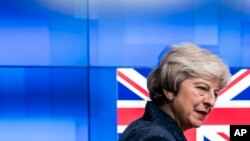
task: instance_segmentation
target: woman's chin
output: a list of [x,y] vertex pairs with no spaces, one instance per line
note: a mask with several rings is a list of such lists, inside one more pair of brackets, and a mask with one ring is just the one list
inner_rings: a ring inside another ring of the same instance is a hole
[[196,122],[192,124],[194,128],[197,128],[201,126],[202,124],[203,123],[199,121],[197,122]]

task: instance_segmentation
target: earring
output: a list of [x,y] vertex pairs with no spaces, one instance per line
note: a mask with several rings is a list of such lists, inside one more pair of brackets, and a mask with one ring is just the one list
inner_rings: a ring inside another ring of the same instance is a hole
[[172,101],[173,99],[173,97],[171,96],[169,96],[167,97],[168,101]]

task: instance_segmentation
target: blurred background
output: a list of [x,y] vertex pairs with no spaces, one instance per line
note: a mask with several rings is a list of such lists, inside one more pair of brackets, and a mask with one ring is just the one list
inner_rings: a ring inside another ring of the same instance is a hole
[[250,1],[246,0],[118,0],[0,0],[0,141],[117,141],[117,135],[117,90],[116,69],[128,67],[150,68],[155,66],[158,62],[159,55],[165,50],[166,46],[183,41],[196,43],[222,57],[231,68],[250,68]]

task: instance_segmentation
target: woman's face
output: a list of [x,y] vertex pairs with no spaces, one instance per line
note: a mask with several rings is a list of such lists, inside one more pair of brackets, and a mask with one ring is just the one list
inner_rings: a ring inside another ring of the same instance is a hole
[[184,130],[195,127],[199,127],[202,123],[203,121],[211,111],[215,103],[218,92],[219,85],[218,81],[209,81],[204,79],[198,78],[187,78],[180,84],[180,88],[178,92],[177,96],[175,96],[173,101],[171,102],[170,107],[173,118],[177,121],[177,122],[183,131]]

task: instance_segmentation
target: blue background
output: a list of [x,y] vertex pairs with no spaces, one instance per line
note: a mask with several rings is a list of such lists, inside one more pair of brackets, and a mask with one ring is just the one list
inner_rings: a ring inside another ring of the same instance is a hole
[[159,56],[169,44],[185,41],[197,43],[222,57],[230,67],[250,68],[250,2],[243,0],[203,0],[199,1],[183,0],[156,0],[152,1],[138,0],[61,0],[0,0],[0,140],[7,141],[111,141],[117,140],[116,117],[116,101],[117,97],[116,68],[121,67],[152,67],[157,64]]

